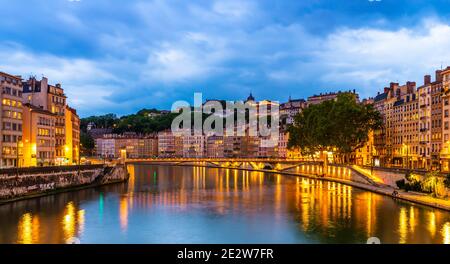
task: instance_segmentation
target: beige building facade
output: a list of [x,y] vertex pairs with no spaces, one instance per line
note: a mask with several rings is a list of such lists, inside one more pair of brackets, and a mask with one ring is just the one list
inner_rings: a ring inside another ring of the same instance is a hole
[[21,166],[21,149],[23,122],[22,92],[21,77],[12,75],[6,73],[0,72],[1,109],[0,114],[1,124],[0,148],[1,150],[0,155],[0,167],[5,168],[17,166]]

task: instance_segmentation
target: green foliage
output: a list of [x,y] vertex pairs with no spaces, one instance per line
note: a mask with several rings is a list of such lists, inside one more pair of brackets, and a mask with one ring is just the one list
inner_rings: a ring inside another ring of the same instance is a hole
[[406,191],[406,192],[411,191],[422,192],[422,186],[420,182],[420,181],[415,180],[409,181],[407,181],[404,179],[396,181],[396,183],[397,187]]
[[82,152],[86,154],[91,154],[95,146],[95,143],[92,137],[87,133],[83,131],[81,131],[80,134],[80,142],[81,146],[80,147]]
[[112,128],[115,123],[118,119],[116,115],[114,114],[105,114],[107,115],[97,116],[91,116],[86,118],[82,118],[80,121],[80,129],[85,132],[86,132],[87,128],[87,125],[91,122],[95,124],[97,128]]
[[446,188],[450,188],[450,172],[448,175],[447,173],[445,180],[444,179],[444,184]]
[[415,180],[411,182],[406,182],[405,185],[405,191],[412,191],[419,192],[423,192],[422,186],[420,181],[417,181]]
[[149,116],[147,112],[141,112],[141,111],[136,114],[125,116],[122,117],[115,122],[113,129],[113,133],[133,132],[146,134],[161,131],[170,128],[173,119],[178,115],[173,113],[155,116]]
[[405,183],[406,185],[405,179],[401,179],[401,180],[396,181],[396,186],[400,189],[405,189]]
[[288,144],[288,148],[299,147],[304,154],[311,154],[320,151],[335,149],[342,154],[348,154],[357,149],[363,146],[368,139],[368,134],[370,130],[376,129],[382,127],[382,120],[379,112],[374,109],[372,105],[365,105],[357,103],[353,94],[349,93],[343,93],[338,96],[336,100],[329,100],[315,105],[311,105],[305,109],[295,117],[294,125],[289,128],[290,136]]
[[110,114],[99,116],[92,116],[81,119],[81,123],[80,127],[82,131],[87,132],[87,125],[91,122],[95,124],[96,128],[112,128],[114,133],[133,132],[145,134],[162,131],[162,130],[169,129],[173,120],[178,114],[171,113],[165,114],[161,114],[161,112],[155,109],[143,109],[134,114],[123,116],[119,118],[114,114]]
[[441,176],[440,173],[436,171],[432,171],[425,174],[421,181],[419,176],[409,173],[405,177],[407,181],[403,180],[397,181],[396,183],[399,188],[408,191],[413,191],[427,193],[431,194],[434,196],[446,196],[445,181]]
[[446,194],[444,180],[441,176],[438,171],[432,171],[434,172],[430,172],[426,173],[422,182],[422,189],[424,192],[431,193],[436,196],[442,196]]

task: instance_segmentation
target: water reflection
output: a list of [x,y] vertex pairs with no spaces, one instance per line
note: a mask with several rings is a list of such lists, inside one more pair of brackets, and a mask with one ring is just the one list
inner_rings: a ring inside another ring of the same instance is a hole
[[[394,200],[390,198],[337,183],[305,178],[290,177],[277,174],[225,169],[212,169],[201,167],[141,166],[129,167],[130,179],[127,183],[57,195],[0,206],[0,243],[64,243],[74,237],[79,237],[82,243],[240,243],[244,242],[265,243],[364,243],[368,237],[377,236],[384,243],[450,243],[450,213]],[[337,177],[352,177],[351,172],[339,167],[329,168],[330,172]],[[304,165],[295,169],[320,172],[320,167]]]
[[18,237],[17,239],[18,243],[24,244],[28,244],[37,243],[39,240],[39,217],[36,215],[33,216],[31,213],[25,213],[20,219],[18,225]]
[[443,227],[442,230],[442,235],[444,239],[443,243],[446,244],[450,244],[450,222],[446,222]]

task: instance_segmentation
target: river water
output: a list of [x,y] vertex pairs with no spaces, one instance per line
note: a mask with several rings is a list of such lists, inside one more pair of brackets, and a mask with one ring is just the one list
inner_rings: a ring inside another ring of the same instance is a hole
[[277,174],[216,168],[145,165],[129,165],[130,182],[65,193],[12,203],[0,206],[0,243],[64,243],[68,241],[86,243],[365,243],[369,237],[377,237],[384,243],[450,243],[450,213],[394,199],[341,184]]

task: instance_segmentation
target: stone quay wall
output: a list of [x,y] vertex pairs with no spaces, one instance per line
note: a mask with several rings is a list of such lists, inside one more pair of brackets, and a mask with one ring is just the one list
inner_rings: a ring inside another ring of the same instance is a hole
[[85,187],[92,187],[111,183],[127,181],[128,177],[126,166],[118,164],[114,166],[96,165],[65,166],[63,167],[41,167],[10,169],[4,169],[0,170],[0,204],[10,201],[25,198],[35,197],[53,193]]

